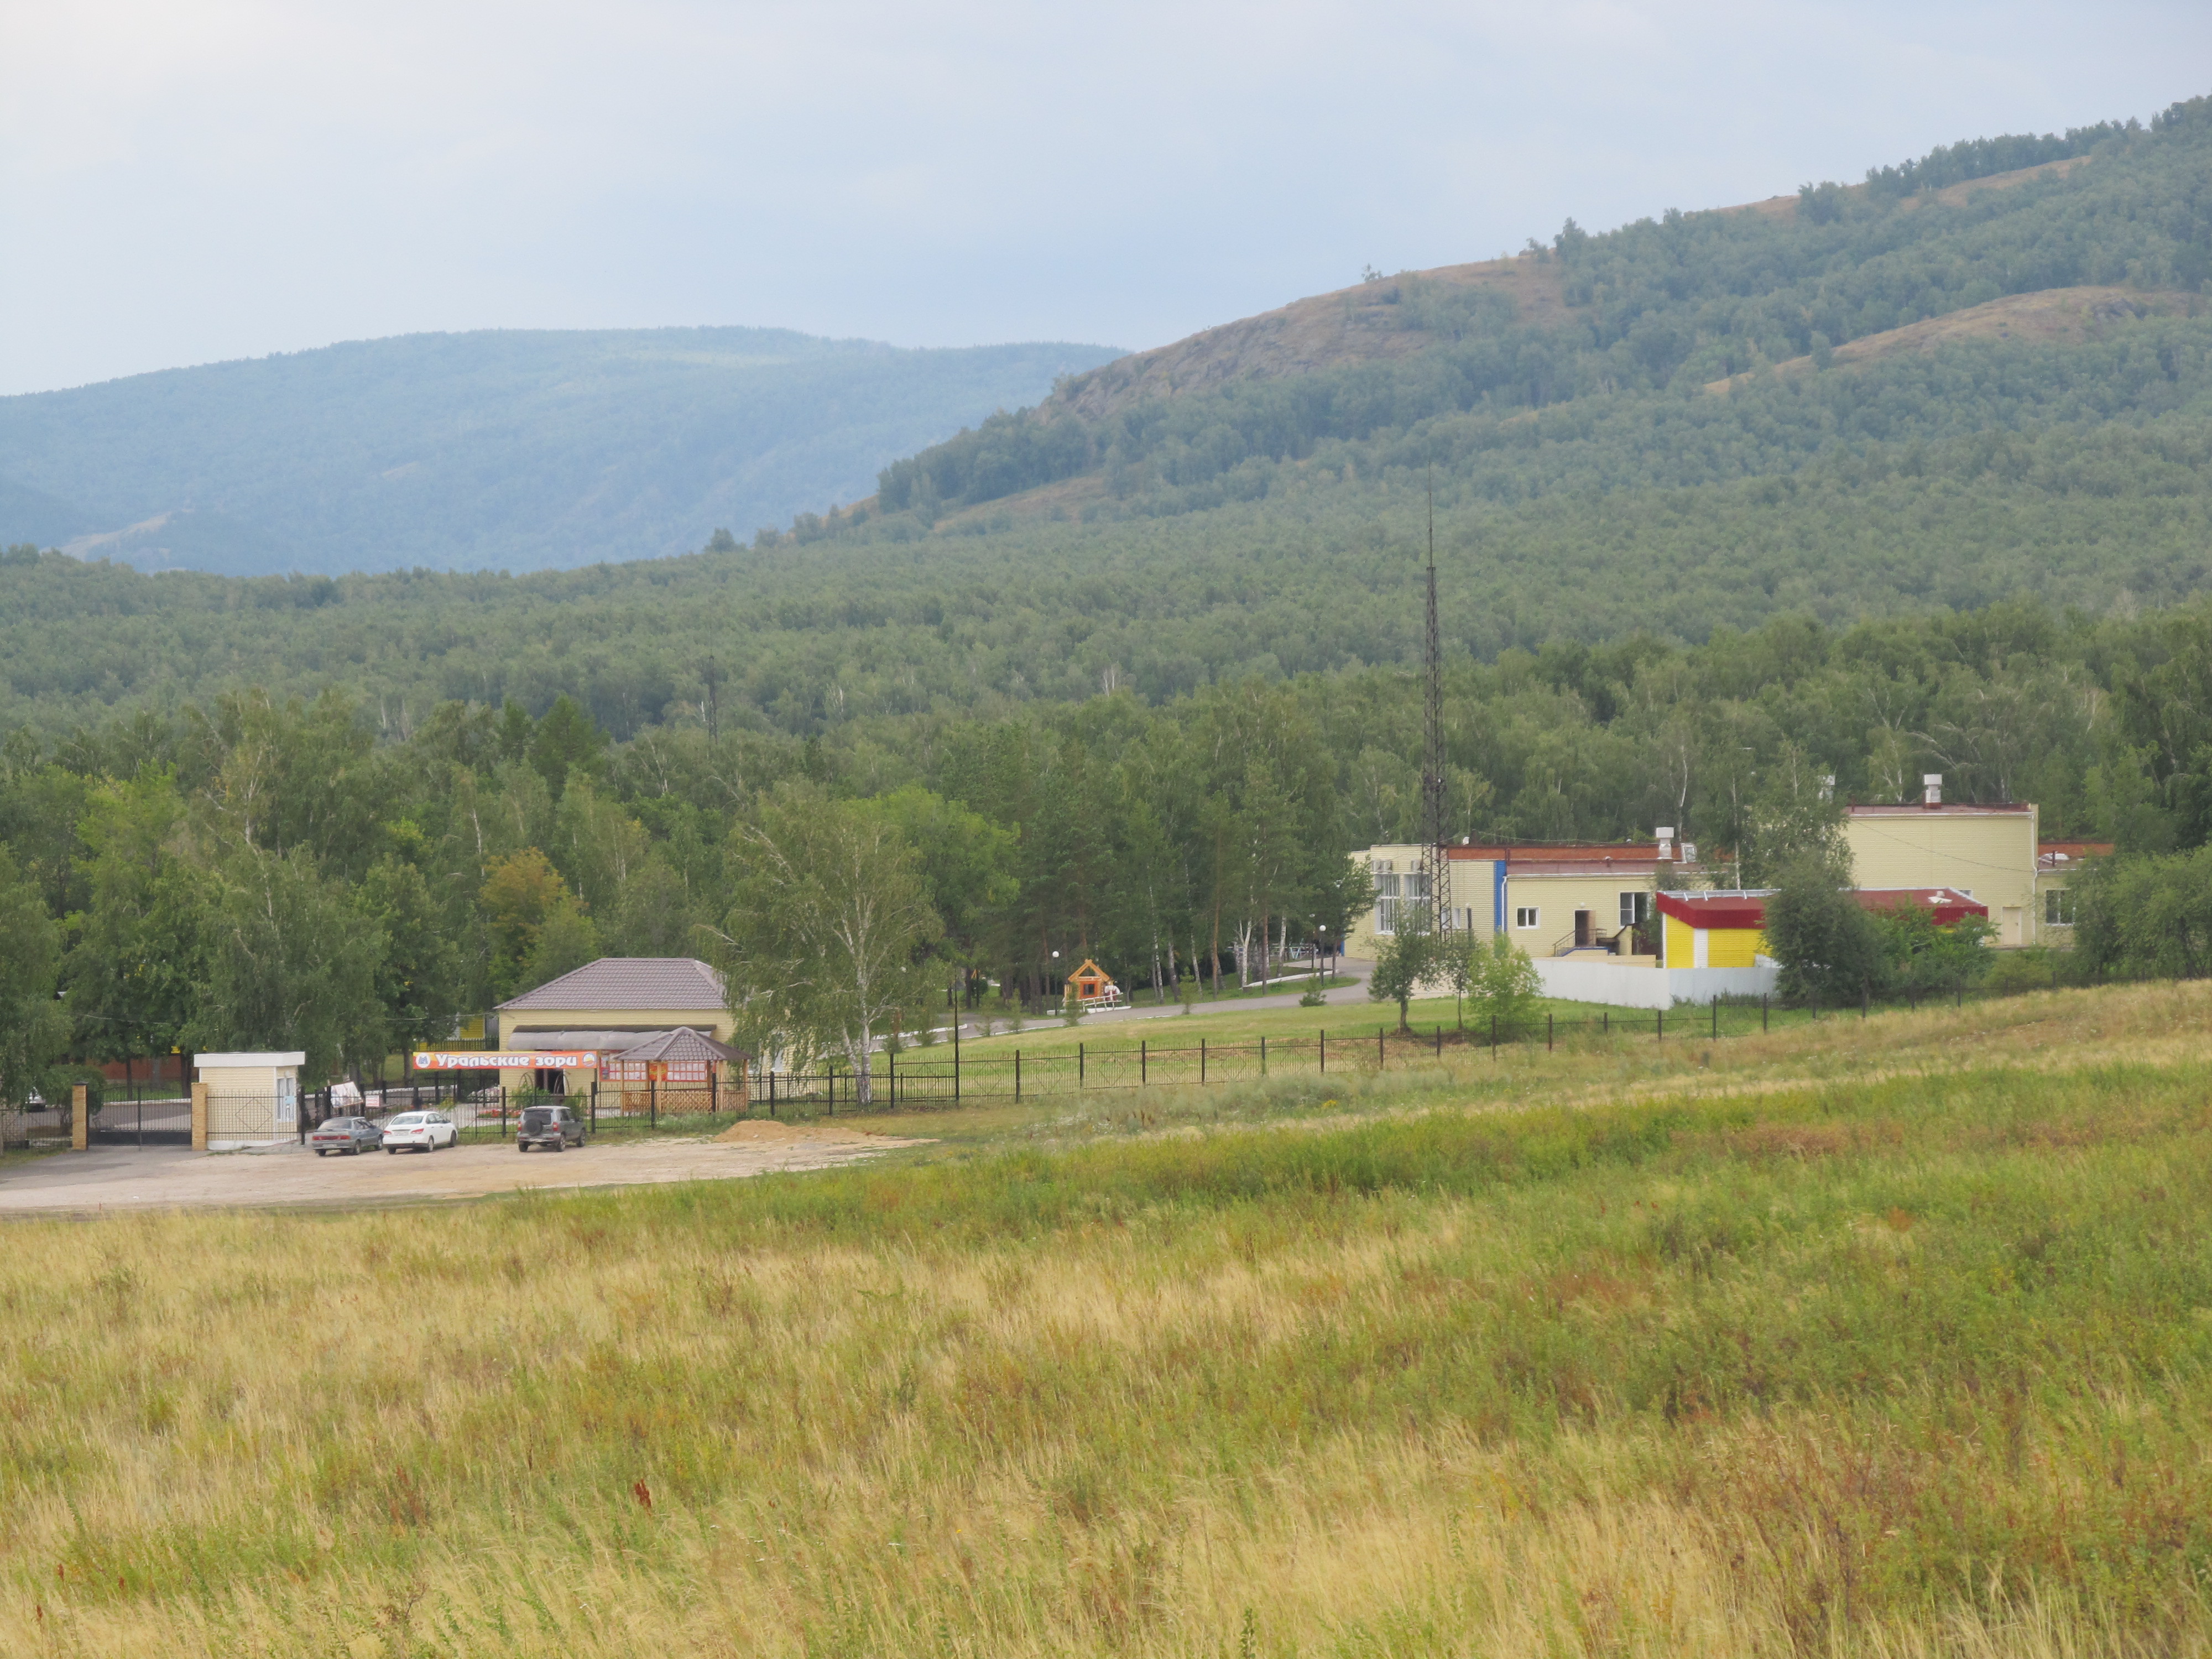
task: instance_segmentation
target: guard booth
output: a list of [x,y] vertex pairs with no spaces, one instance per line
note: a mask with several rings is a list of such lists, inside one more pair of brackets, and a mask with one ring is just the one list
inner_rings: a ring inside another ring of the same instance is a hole
[[304,1062],[304,1052],[201,1053],[196,1056],[192,1077],[192,1143],[197,1150],[228,1151],[290,1142],[297,1138],[299,1123],[299,1068]]

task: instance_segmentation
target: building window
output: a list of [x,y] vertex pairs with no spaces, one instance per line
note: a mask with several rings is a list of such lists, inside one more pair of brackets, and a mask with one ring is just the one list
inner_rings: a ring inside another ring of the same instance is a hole
[[1646,890],[1620,892],[1618,915],[1619,925],[1625,928],[1640,926],[1650,919],[1651,894]]
[[1391,860],[1376,860],[1370,861],[1370,874],[1376,896],[1375,929],[1379,935],[1395,933],[1401,893],[1401,878],[1395,872]]
[[2046,926],[2072,926],[2076,920],[2074,896],[2069,890],[2063,889],[2046,890],[2044,897],[2044,921]]
[[1536,907],[1516,907],[1515,913],[1515,927],[1518,929],[1534,929],[1539,926],[1540,911]]

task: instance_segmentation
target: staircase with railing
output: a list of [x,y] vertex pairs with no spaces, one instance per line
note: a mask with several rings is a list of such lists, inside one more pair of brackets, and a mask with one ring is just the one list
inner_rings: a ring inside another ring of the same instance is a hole
[[1553,945],[1550,955],[1556,958],[1585,956],[1657,956],[1658,949],[1655,931],[1650,923],[1624,925],[1610,935],[1592,929],[1583,939],[1572,933],[1563,936]]

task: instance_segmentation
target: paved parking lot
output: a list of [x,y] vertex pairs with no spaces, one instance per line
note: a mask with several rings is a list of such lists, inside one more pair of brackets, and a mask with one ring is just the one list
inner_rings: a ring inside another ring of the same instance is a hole
[[742,1177],[774,1171],[825,1169],[915,1142],[822,1126],[788,1126],[762,1121],[741,1124],[722,1139],[599,1142],[564,1152],[519,1154],[510,1144],[471,1145],[435,1152],[318,1158],[296,1145],[267,1152],[204,1153],[178,1148],[97,1148],[83,1152],[57,1152],[0,1165],[0,1213],[82,1213],[122,1209],[345,1205],[477,1197],[526,1188],[568,1188]]

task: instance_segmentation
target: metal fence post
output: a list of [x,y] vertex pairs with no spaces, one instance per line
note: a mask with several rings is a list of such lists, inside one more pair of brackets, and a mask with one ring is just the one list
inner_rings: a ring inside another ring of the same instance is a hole
[[1769,1029],[1769,994],[1762,994],[1761,1009],[1762,1018],[1762,1033],[1765,1034]]
[[1655,1041],[1663,1042],[1663,1025],[1664,1010],[1655,1011]]
[[1021,1051],[1017,1048],[1014,1052],[1014,1100],[1018,1103],[1022,1098]]
[[648,1076],[648,1100],[649,1127],[657,1129],[657,1081]]
[[1085,1045],[1079,1042],[1079,1090],[1085,1086],[1086,1075]]
[[1547,1053],[1554,1051],[1555,1027],[1555,1014],[1547,1012]]
[[1319,1030],[1319,1073],[1326,1075],[1326,1032],[1324,1028]]
[[1491,1018],[1490,1043],[1494,1061],[1498,1055],[1499,1039],[1498,1018],[1494,1012]]
[[1201,1085],[1206,1084],[1207,1071],[1207,1046],[1206,1039],[1201,1038],[1200,1048],[1201,1070],[1200,1081]]
[[1140,1086],[1148,1086],[1148,1046],[1146,1041],[1140,1039]]
[[1385,1026],[1378,1024],[1377,1043],[1378,1060],[1378,1070],[1387,1068],[1387,1054],[1384,1045],[1385,1040]]
[[1263,1079],[1267,1075],[1267,1043],[1266,1036],[1262,1035],[1259,1042],[1259,1053],[1261,1073]]
[[1443,1042],[1443,1032],[1440,1021],[1435,1030],[1435,1055],[1440,1061],[1442,1054]]
[[1711,1011],[1711,1035],[1717,1040],[1718,1033],[1718,1018],[1719,996],[1717,993],[1712,1000]]
[[590,1130],[595,1134],[597,1130],[597,1108],[599,1093],[599,1081],[596,1076],[592,1084],[588,1110]]

